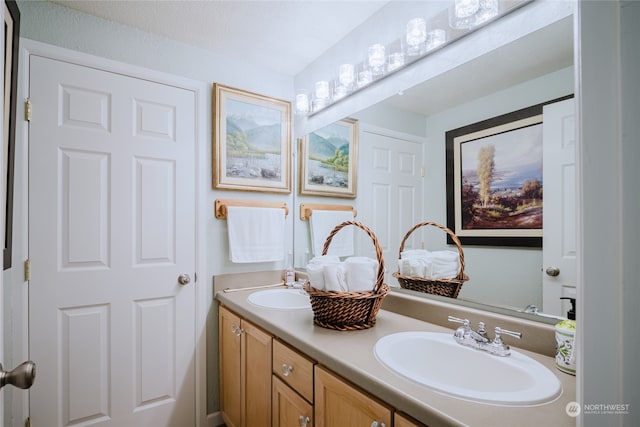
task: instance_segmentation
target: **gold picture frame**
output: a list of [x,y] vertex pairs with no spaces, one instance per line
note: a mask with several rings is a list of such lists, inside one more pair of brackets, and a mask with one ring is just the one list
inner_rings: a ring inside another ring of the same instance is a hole
[[307,195],[346,198],[355,198],[357,194],[357,176],[359,128],[357,119],[347,118],[331,124],[311,133],[300,139],[300,195]]
[[213,189],[286,193],[291,193],[291,146],[292,132],[291,103],[286,101],[219,84],[213,83],[214,105]]

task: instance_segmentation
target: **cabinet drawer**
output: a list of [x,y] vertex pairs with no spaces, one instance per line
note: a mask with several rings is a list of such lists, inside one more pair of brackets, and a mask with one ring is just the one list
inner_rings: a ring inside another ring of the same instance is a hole
[[273,372],[286,383],[311,403],[313,403],[313,368],[314,362],[281,342],[274,339],[273,346]]

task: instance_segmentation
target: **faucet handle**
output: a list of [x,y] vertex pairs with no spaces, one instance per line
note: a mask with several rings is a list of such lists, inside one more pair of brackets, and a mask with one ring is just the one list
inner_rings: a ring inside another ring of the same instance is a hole
[[461,323],[463,326],[458,327],[454,333],[454,337],[458,339],[463,339],[467,337],[471,332],[470,323],[468,319],[462,319],[452,316],[448,316],[449,321],[457,323]]
[[516,338],[520,339],[522,335],[520,332],[516,332],[504,329],[500,327],[495,327],[494,331],[495,333],[494,339],[490,342],[491,348],[491,352],[496,355],[501,356],[508,356],[510,353],[510,346],[503,342],[502,338],[502,334],[508,335]]
[[518,332],[516,332],[504,329],[500,327],[495,327],[495,336],[494,340],[501,339],[502,334],[511,336],[512,337],[519,339],[522,337],[522,333]]
[[465,327],[469,326],[470,323],[468,319],[463,319],[452,316],[448,316],[448,321],[452,322],[459,323],[463,324]]

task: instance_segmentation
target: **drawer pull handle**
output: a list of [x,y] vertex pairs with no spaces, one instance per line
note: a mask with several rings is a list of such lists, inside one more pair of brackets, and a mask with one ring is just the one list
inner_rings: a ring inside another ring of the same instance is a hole
[[301,415],[299,418],[299,426],[302,427],[307,427],[307,426],[310,421],[310,419],[307,415],[306,417]]
[[373,421],[371,425],[371,427],[386,427],[386,424],[383,422]]
[[238,336],[239,336],[245,331],[242,328],[235,325],[233,325],[231,329],[234,334]]
[[293,366],[285,364],[283,364],[282,367],[282,372],[284,376],[288,376],[293,370],[294,369]]

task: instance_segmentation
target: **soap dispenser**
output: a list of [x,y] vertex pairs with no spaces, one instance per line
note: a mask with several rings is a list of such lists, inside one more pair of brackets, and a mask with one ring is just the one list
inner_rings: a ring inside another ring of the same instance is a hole
[[285,283],[288,287],[293,287],[293,285],[295,281],[295,272],[293,264],[293,255],[291,251],[288,253],[287,266],[285,269],[284,277]]
[[559,299],[570,299],[571,307],[567,314],[567,319],[556,324],[555,329],[555,337],[557,346],[556,351],[556,366],[559,370],[572,375],[576,374],[575,336],[576,327],[575,314],[575,298],[563,297]]

